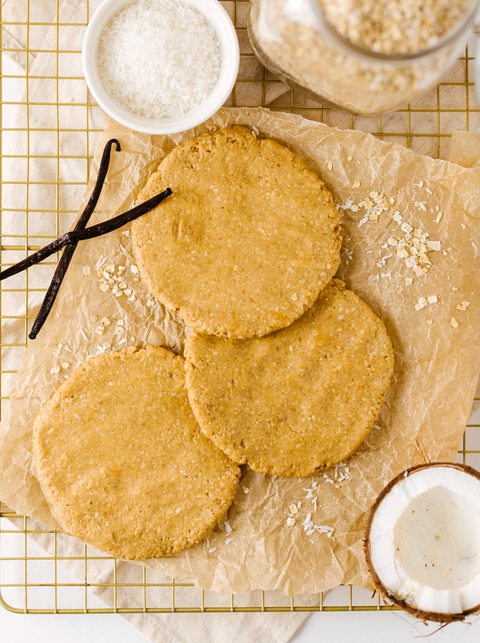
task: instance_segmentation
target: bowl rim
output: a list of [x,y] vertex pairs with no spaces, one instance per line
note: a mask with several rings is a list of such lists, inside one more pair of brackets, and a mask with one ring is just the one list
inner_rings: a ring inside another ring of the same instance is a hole
[[87,27],[82,44],[82,63],[84,75],[88,88],[98,104],[109,116],[121,124],[133,130],[149,134],[170,134],[182,132],[201,124],[216,113],[224,104],[230,94],[237,79],[240,55],[238,41],[234,25],[224,7],[216,0],[182,0],[187,4],[198,10],[215,30],[219,41],[222,56],[220,73],[216,84],[209,96],[202,104],[188,111],[182,116],[159,119],[151,119],[138,115],[119,104],[110,96],[100,77],[98,66],[98,48],[101,35],[110,18],[129,4],[137,3],[141,0],[104,0],[94,13]]

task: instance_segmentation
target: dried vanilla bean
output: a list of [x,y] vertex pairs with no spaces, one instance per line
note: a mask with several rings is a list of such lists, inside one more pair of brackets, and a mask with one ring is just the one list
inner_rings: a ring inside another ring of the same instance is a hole
[[[166,198],[172,194],[171,188],[167,188],[165,191],[159,194],[129,211],[109,220],[82,230],[68,232],[49,246],[55,246],[52,253],[68,245],[76,245],[79,241],[96,238],[122,227],[128,223],[148,212],[155,207]],[[49,313],[51,308],[45,308],[42,313],[42,309],[37,316],[36,323],[38,319],[38,331],[43,325]],[[68,266],[66,266],[58,276],[58,290],[63,280]],[[33,328],[29,335],[29,339],[35,339],[36,335],[33,335]],[[0,281],[2,278],[2,273],[0,273]]]
[[[82,230],[75,230],[67,233],[39,251],[31,255],[27,260],[23,260],[15,265],[0,273],[0,281],[24,270],[27,268],[40,262],[44,259],[65,247],[75,246],[81,241],[98,237],[120,228],[137,218],[147,213],[172,194],[172,190],[168,187],[165,191],[153,197],[147,201],[120,215],[112,219],[92,226]],[[41,328],[49,313],[50,308],[42,309],[37,317],[39,321],[39,326],[37,332]],[[68,264],[64,264],[61,270],[58,274],[58,284],[57,291],[59,288],[68,268]],[[29,339],[35,339],[30,332]]]
[[[77,243],[72,243],[66,247],[59,261],[52,280],[46,294],[31,330],[29,334],[29,339],[35,339],[47,317],[55,301],[59,288],[76,249]],[[89,200],[74,229],[75,231],[83,230],[86,226],[98,202],[105,180],[109,165],[112,146],[115,144],[117,152],[122,150],[118,139],[110,139],[105,146],[100,163],[99,170],[95,185]]]

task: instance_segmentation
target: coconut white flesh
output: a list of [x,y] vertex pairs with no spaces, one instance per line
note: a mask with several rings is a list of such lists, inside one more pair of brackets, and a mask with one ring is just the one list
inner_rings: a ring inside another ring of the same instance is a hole
[[450,614],[459,614],[480,604],[480,480],[465,472],[446,466],[438,466],[414,472],[395,485],[382,501],[376,512],[371,525],[370,540],[371,561],[381,582],[394,596],[423,611]]

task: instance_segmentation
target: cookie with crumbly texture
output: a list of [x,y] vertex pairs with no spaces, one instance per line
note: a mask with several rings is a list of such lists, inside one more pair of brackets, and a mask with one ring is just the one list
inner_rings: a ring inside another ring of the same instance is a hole
[[165,202],[132,224],[132,241],[137,264],[150,292],[169,309],[178,313],[187,324],[196,330],[211,334],[238,338],[260,336],[289,325],[314,303],[320,291],[329,283],[340,263],[340,218],[330,194],[320,179],[293,153],[273,140],[258,138],[246,127],[231,126],[199,137],[179,146],[166,156],[138,196],[137,204],[170,187],[174,193]]
[[201,432],[190,407],[185,387],[184,360],[165,349],[149,346],[141,350],[130,347],[122,351],[95,357],[78,367],[44,407],[36,419],[33,430],[33,451],[39,479],[55,514],[70,534],[114,556],[131,560],[159,557],[188,548],[203,539],[218,523],[232,502],[241,470]]
[[355,451],[373,428],[388,390],[393,370],[393,350],[385,326],[372,310],[339,280],[335,278],[320,295],[312,308],[290,326],[264,337],[241,340],[214,337],[195,332],[191,334],[186,344],[186,382],[190,402],[202,430],[220,448],[236,462],[249,464],[254,471],[285,476],[307,476],[342,461]]

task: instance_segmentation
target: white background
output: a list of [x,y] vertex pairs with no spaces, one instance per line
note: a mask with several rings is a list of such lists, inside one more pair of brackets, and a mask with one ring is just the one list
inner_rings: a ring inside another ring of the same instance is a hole
[[[440,630],[437,624],[424,625],[400,612],[325,612],[311,615],[293,638],[290,643],[345,643],[407,643],[428,635],[432,643],[477,643],[480,639],[480,617],[471,618],[468,624],[454,623]],[[0,607],[0,639],[6,643],[55,643],[62,640],[71,643],[145,643],[146,639],[118,615],[34,615],[14,614]],[[24,84],[22,80],[3,78],[3,95],[6,100],[13,101],[21,98]],[[329,593],[325,600],[327,605],[344,604],[349,591],[345,588],[340,588]],[[23,601],[17,590],[8,592],[2,590],[2,595],[13,605],[22,605]],[[9,127],[13,121],[15,106],[5,106],[3,113],[3,127]],[[23,556],[23,549],[17,545],[22,551],[15,551],[14,541],[22,541],[20,537],[12,540],[7,552],[3,543],[2,556]],[[355,590],[355,605],[370,603],[370,593]],[[3,68],[5,74],[18,74],[18,68],[4,57]],[[29,541],[29,557],[42,556],[44,551]],[[62,572],[58,580],[65,583],[78,581],[66,572]],[[103,607],[102,602],[93,596],[88,607]],[[34,574],[28,577],[30,582],[45,582],[40,573],[36,579]],[[0,582],[22,582],[22,576],[17,573],[17,579],[8,581],[0,576]],[[179,614],[178,618],[189,618],[190,614]],[[75,602],[71,606],[77,608],[84,603]],[[211,643],[202,641],[192,639],[191,643]],[[274,618],[272,614],[265,614],[265,619]],[[17,592],[18,601],[14,600]],[[47,603],[44,607],[52,607]],[[205,613],[207,619],[211,616]]]

